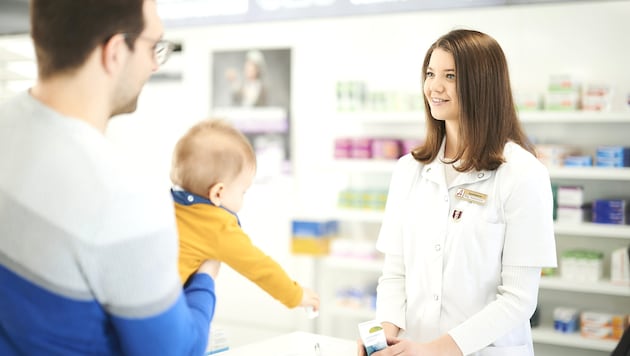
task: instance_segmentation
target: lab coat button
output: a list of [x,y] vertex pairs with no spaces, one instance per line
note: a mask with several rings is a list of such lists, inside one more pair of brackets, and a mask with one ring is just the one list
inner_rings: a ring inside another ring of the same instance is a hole
[[444,197],[444,201],[447,202],[448,200],[448,195],[445,195]]
[[441,248],[440,244],[436,244],[434,247],[435,249],[435,251],[440,251],[441,249]]
[[440,299],[439,295],[435,294],[434,293],[434,297],[433,295],[435,301],[439,301],[439,297]]
[[478,176],[478,178],[480,178],[484,177],[484,173],[480,173],[476,176]]
[[426,171],[427,171],[427,173],[431,171],[431,167],[428,167]]

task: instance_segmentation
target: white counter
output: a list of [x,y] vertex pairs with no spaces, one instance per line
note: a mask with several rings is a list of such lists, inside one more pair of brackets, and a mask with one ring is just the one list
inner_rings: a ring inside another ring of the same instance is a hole
[[[343,339],[297,331],[252,344],[239,347],[220,353],[215,356],[317,356],[353,356],[357,355],[357,345],[356,340]],[[320,353],[316,353],[315,344],[319,344]]]

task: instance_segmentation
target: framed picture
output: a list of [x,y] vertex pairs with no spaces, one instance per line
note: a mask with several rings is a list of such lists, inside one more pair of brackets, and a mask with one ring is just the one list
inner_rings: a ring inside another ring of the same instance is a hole
[[291,49],[248,49],[247,50],[212,52],[212,70],[211,117],[227,119],[249,138],[257,154],[258,168],[257,177],[262,178],[291,173],[290,121],[291,91]]

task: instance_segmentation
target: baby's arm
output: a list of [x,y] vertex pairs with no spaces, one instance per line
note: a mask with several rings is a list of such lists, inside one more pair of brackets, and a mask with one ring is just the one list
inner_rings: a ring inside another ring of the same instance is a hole
[[311,306],[319,308],[319,298],[312,290],[301,287],[298,283],[291,279],[287,273],[278,263],[252,243],[248,235],[240,229],[234,228],[225,231],[217,246],[217,254],[221,260],[264,290],[273,297],[289,308],[300,306]]

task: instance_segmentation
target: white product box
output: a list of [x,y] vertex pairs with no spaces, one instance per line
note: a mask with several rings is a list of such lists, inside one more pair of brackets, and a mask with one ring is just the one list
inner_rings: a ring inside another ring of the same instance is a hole
[[559,206],[557,209],[557,215],[556,219],[558,222],[575,223],[582,223],[584,220],[584,209],[577,207],[569,207]]
[[559,186],[558,189],[557,200],[558,206],[565,207],[573,207],[580,208],[584,203],[584,192],[583,187],[579,186]]
[[622,285],[630,285],[630,261],[629,257],[628,248],[623,247],[613,251],[611,255],[611,282],[615,284]]

